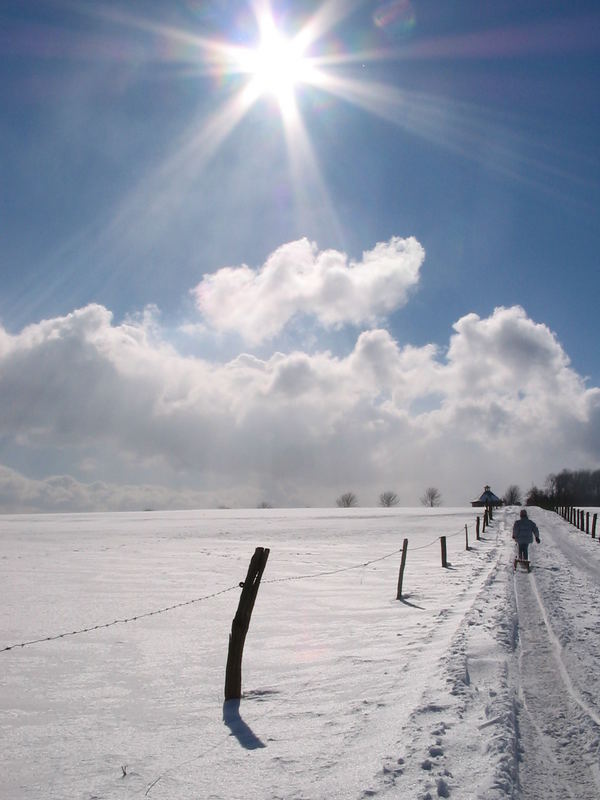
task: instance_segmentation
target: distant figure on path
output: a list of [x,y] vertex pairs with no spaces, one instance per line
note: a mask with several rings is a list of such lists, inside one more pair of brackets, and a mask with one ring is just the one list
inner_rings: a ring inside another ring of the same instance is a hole
[[528,547],[535,537],[536,543],[540,543],[539,531],[537,526],[533,521],[529,519],[526,510],[522,509],[520,513],[520,518],[516,520],[513,526],[512,538],[518,543],[518,556],[519,560],[528,561]]

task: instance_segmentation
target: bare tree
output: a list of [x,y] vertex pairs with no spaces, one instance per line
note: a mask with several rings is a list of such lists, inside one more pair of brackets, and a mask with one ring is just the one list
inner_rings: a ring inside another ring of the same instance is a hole
[[267,501],[263,500],[257,506],[258,509],[272,509],[273,505]]
[[520,488],[516,485],[510,485],[507,489],[504,495],[503,499],[504,505],[522,505],[522,494]]
[[358,502],[357,496],[354,492],[350,491],[339,496],[336,500],[336,504],[338,507],[345,508],[353,507],[357,506]]
[[420,499],[421,505],[428,507],[437,507],[441,505],[442,499],[441,494],[437,488],[433,487],[428,487],[425,491],[424,495]]
[[392,491],[385,491],[380,494],[379,499],[379,505],[383,507],[390,507],[399,505],[400,500],[396,493]]

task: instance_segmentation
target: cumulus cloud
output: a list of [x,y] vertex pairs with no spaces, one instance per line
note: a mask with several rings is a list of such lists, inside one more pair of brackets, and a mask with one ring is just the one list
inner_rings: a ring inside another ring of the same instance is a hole
[[347,254],[334,250],[318,251],[315,244],[303,239],[280,246],[258,270],[247,266],[227,267],[207,276],[192,290],[197,306],[207,323],[217,331],[238,333],[247,341],[254,344],[273,338],[298,314],[313,316],[324,328],[336,328],[346,324],[369,324],[406,304],[410,290],[417,285],[425,251],[416,239],[394,237],[386,243],[379,243],[371,250],[363,253],[361,262],[349,261]]
[[[405,504],[416,503],[425,486],[437,485],[448,503],[464,504],[488,482],[501,493],[509,483],[522,483],[524,488],[565,466],[597,466],[600,461],[600,389],[587,387],[573,369],[556,336],[544,325],[532,321],[521,307],[499,308],[487,319],[470,314],[457,321],[446,352],[433,346],[400,346],[386,329],[377,328],[360,333],[352,351],[343,357],[329,352],[275,353],[263,360],[246,353],[224,364],[181,355],[163,339],[157,320],[151,313],[115,325],[108,309],[93,304],[68,315],[31,325],[13,337],[0,328],[0,459],[7,465],[0,475],[0,506],[6,510],[159,507],[188,507],[192,505],[253,505],[264,498],[281,505],[330,505],[341,491],[353,489],[363,504],[375,503],[380,490],[393,487]],[[36,480],[15,470],[25,462],[35,466]]]

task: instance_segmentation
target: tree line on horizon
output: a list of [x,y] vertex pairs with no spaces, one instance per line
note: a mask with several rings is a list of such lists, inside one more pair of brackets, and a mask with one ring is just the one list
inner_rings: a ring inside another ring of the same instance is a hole
[[[525,496],[525,504],[550,509],[560,506],[581,506],[600,507],[600,470],[577,470],[563,469],[560,473],[547,475],[544,490],[533,485]],[[442,495],[436,487],[428,487],[420,498],[421,504],[426,507],[438,507],[442,505]],[[516,484],[511,484],[506,490],[502,498],[503,505],[523,505],[523,493]],[[350,508],[359,506],[357,493],[348,491],[338,496],[335,501],[337,508]],[[397,493],[391,490],[386,490],[379,495],[378,502],[379,507],[394,507],[400,505],[400,499]],[[269,502],[263,501],[256,507],[264,509],[273,507]]]
[[[434,487],[428,487],[420,499],[421,504],[428,507],[436,507],[441,505],[442,501],[442,496],[438,489]],[[378,504],[381,507],[394,507],[400,504],[400,499],[396,492],[390,490],[386,490],[379,495]],[[336,506],[342,508],[358,507],[358,498],[355,492],[349,491],[342,494],[336,498]]]
[[563,469],[560,473],[547,475],[545,489],[540,489],[534,485],[528,492],[526,500],[526,505],[535,505],[549,509],[561,506],[579,506],[596,507],[600,506],[600,470],[577,470]]

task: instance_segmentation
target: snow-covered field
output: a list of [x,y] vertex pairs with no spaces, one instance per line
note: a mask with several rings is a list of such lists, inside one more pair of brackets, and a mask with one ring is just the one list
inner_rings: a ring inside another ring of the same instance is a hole
[[[596,687],[600,670],[600,544],[550,512],[532,509],[543,543],[533,547],[533,573],[513,572],[510,530],[518,509],[500,510],[480,542],[475,541],[473,508],[454,509],[397,509],[222,511],[0,517],[1,647],[0,730],[2,753],[0,797],[10,800],[81,800],[146,797],[156,800],[302,800],[341,798],[506,798],[591,800],[600,796],[600,701]],[[222,704],[228,637],[248,563],[256,545],[272,548],[245,645],[242,702]],[[395,600],[403,537],[409,539],[403,601]],[[109,623],[106,627],[8,649],[2,648]],[[448,569],[441,569],[439,535],[448,535]],[[119,621],[180,604],[177,608],[126,622]],[[465,551],[464,524],[469,526],[471,550]]]

